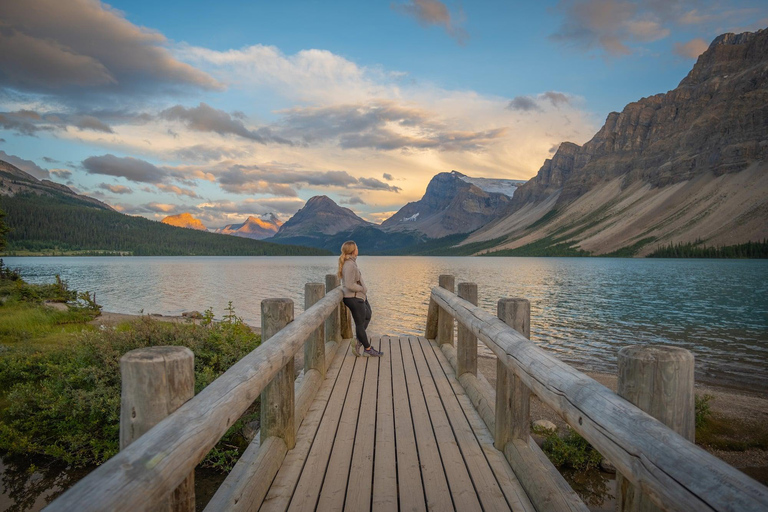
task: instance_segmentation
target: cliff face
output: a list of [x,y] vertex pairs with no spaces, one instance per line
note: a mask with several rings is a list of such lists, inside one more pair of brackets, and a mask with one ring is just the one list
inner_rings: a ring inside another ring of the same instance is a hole
[[768,28],[754,33],[726,34],[718,37],[700,57],[692,70],[676,89],[628,104],[621,113],[615,112],[609,114],[604,125],[592,139],[580,147],[571,143],[563,143],[552,159],[545,162],[537,176],[520,188],[513,201],[513,210],[521,209],[525,203],[541,201],[555,189],[563,189],[557,204],[568,203],[600,184],[622,175],[624,188],[639,181],[659,187],[681,182],[708,172],[718,175],[745,170],[752,162],[768,160]]
[[[470,232],[499,217],[508,205],[511,195],[519,183],[511,180],[489,180],[470,178],[456,171],[438,173],[430,182],[421,200],[407,204],[394,215],[382,223],[381,228],[387,231],[414,231],[422,233],[432,239],[454,234]],[[481,186],[491,190],[505,190],[507,193],[485,191]]]
[[96,199],[76,193],[66,186],[47,180],[39,180],[35,177],[23,171],[17,167],[7,162],[0,160],[0,196],[14,196],[18,194],[31,193],[47,196],[65,197],[76,201],[86,206],[94,207],[110,211],[114,211],[112,207]]
[[271,213],[260,217],[249,216],[243,224],[231,224],[215,231],[218,233],[226,234],[255,239],[264,239],[275,235],[278,231],[282,223],[274,214]]
[[162,223],[178,227],[207,231],[206,226],[198,219],[194,217],[189,213],[182,213],[180,214],[166,217],[161,221]]
[[308,200],[304,207],[298,211],[295,215],[281,226],[275,237],[278,238],[307,236],[330,235],[349,230],[359,226],[372,225],[347,208],[340,207],[331,199],[326,196],[314,196]]
[[[755,186],[764,186],[764,172],[760,171],[768,161],[768,28],[754,33],[726,34],[716,38],[676,89],[628,104],[621,113],[610,113],[603,127],[583,146],[564,142],[550,161],[546,160],[536,176],[517,190],[509,209],[510,215],[475,234],[467,242],[507,237],[500,247],[508,248],[549,236],[557,229],[562,234],[578,223],[577,211],[592,220],[583,223],[581,233],[562,240],[599,253],[609,252],[640,241],[635,237],[615,237],[608,241],[589,243],[583,234],[628,220],[621,218],[632,212],[624,201],[631,196],[636,203],[635,220],[645,218],[646,225],[636,225],[631,233],[643,236],[653,244],[701,239],[710,244],[740,243],[766,235],[766,229],[759,229],[759,219],[766,207],[755,195],[740,203],[736,175],[749,169]],[[677,207],[667,204],[662,208],[654,201],[671,190],[676,190]],[[700,230],[702,219],[719,214],[719,225]],[[678,225],[673,219],[688,218],[686,225]],[[699,217],[686,217],[693,210],[700,211]],[[705,188],[710,195],[698,195]],[[756,226],[750,232],[744,225]],[[763,217],[763,224],[768,226],[768,218]]]

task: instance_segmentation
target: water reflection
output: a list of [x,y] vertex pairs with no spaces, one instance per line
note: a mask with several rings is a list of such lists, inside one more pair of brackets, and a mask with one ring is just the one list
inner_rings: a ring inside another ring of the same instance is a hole
[[[374,312],[370,330],[383,334],[423,334],[430,287],[436,285],[439,274],[455,274],[456,280],[477,282],[480,306],[494,315],[498,298],[517,296],[529,298],[532,309],[532,340],[565,361],[588,370],[615,372],[617,349],[635,343],[669,343],[692,350],[697,358],[697,379],[719,384],[768,390],[768,262],[735,260],[661,260],[573,258],[360,257],[358,262],[370,289],[370,299]],[[336,257],[190,257],[104,258],[6,258],[7,265],[21,268],[26,278],[35,282],[49,281],[59,272],[74,288],[92,290],[108,312],[179,314],[184,311],[211,308],[220,316],[230,299],[246,322],[259,325],[260,300],[271,297],[289,297],[295,301],[297,314],[302,311],[304,283],[311,281],[323,282],[325,274],[336,272]]]
[[34,512],[42,509],[59,495],[87,474],[92,469],[70,469],[65,463],[55,462],[38,457],[9,457],[3,454],[0,460],[0,510],[8,512]]

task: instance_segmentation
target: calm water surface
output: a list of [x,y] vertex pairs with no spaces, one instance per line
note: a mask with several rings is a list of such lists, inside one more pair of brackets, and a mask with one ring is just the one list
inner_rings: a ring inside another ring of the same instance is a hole
[[[711,383],[768,392],[768,262],[755,260],[689,260],[562,258],[362,257],[357,260],[370,290],[369,297],[374,313],[369,332],[384,334],[423,334],[430,287],[436,285],[439,274],[455,274],[456,282],[467,281],[478,283],[479,306],[494,314],[496,301],[501,297],[526,297],[532,302],[532,340],[565,361],[585,370],[615,372],[618,349],[629,344],[666,343],[690,349],[697,358],[697,379]],[[258,325],[261,299],[286,296],[294,300],[297,314],[303,309],[303,291],[305,282],[323,282],[325,274],[336,272],[336,257],[89,257],[33,258],[5,257],[6,265],[19,269],[30,282],[49,282],[59,273],[74,289],[94,291],[106,311],[136,314],[142,312],[169,315],[212,307],[219,318],[230,300],[239,316],[252,325]]]

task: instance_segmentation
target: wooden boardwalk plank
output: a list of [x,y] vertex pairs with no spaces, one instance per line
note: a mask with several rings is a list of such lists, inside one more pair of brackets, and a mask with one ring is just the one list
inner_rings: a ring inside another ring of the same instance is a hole
[[[352,457],[353,449],[356,442],[356,438],[361,400],[369,358],[364,358],[357,359],[349,386],[342,413],[333,443],[328,464],[328,469],[325,473],[316,507],[311,507],[311,500],[306,500],[306,505],[296,510],[341,510],[344,505]],[[313,477],[313,482],[320,479]]]
[[530,500],[503,454],[493,446],[493,437],[461,385],[457,380],[452,366],[439,347],[425,339],[421,338],[421,342],[425,352],[430,349],[435,355],[446,377],[454,392],[456,398],[465,414],[467,420],[479,441],[487,461],[511,507],[515,511],[536,512]]
[[342,368],[348,371],[349,378],[345,379],[340,378],[332,393],[310,451],[303,468],[290,503],[288,510],[314,510],[324,478],[345,401],[350,379],[357,359],[349,350],[345,356],[345,363]]
[[400,512],[411,512],[426,511],[426,506],[419,460],[408,397],[403,365],[403,361],[398,338],[391,338],[390,346],[392,363],[392,380],[394,409],[398,488]]
[[332,393],[336,386],[346,387],[352,371],[353,358],[346,357],[348,349],[344,347],[337,354],[327,372],[326,377],[301,425],[297,434],[297,442],[295,448],[288,452],[280,469],[277,474],[261,507],[260,511],[285,511],[288,507],[308,455]]
[[456,396],[447,376],[441,366],[430,342],[423,338],[419,338],[420,344],[446,411],[478,495],[485,511],[509,511],[510,507],[489,464]]
[[[415,433],[426,500],[428,509],[438,511],[454,510],[452,499],[445,472],[423,393],[421,383],[417,374],[409,338],[399,338],[400,350],[402,356],[408,394]],[[418,340],[414,339],[419,351]]]
[[[347,485],[346,498],[344,505],[345,510],[352,511],[368,512],[371,507],[371,501],[373,478],[374,447],[376,432],[377,406],[377,394],[379,369],[383,362],[381,358],[368,358],[367,367],[361,401],[353,454]],[[371,337],[371,345],[380,349],[380,337]]]
[[441,400],[423,352],[417,339],[411,338],[411,347],[422,388],[443,462],[451,493],[456,511],[482,511],[476,492]]
[[374,462],[372,512],[389,512],[398,509],[397,463],[396,456],[392,385],[392,353],[390,345],[390,338],[382,338],[380,348],[384,352],[384,356],[380,360],[376,423],[375,454]]

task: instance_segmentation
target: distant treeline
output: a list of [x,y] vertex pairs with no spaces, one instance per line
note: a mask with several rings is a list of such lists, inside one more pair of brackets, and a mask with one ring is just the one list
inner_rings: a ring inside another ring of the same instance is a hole
[[768,239],[761,242],[749,242],[737,245],[709,247],[703,246],[701,239],[695,242],[672,244],[660,247],[655,251],[646,257],[667,258],[732,258],[736,259],[741,258],[768,258]]
[[6,253],[27,252],[39,253],[89,251],[123,253],[146,256],[210,255],[215,256],[308,255],[325,255],[330,253],[321,249],[269,243],[255,240],[171,226],[139,217],[129,216],[116,212],[87,206],[72,198],[43,196],[29,193],[0,199],[0,206],[6,213],[5,221],[11,231],[7,235]]

